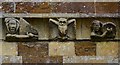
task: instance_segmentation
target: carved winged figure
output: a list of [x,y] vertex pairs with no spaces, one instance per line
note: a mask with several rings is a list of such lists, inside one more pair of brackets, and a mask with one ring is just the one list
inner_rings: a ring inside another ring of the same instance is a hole
[[67,35],[68,29],[68,25],[73,22],[77,22],[76,21],[75,19],[71,19],[69,20],[66,18],[56,18],[59,20],[49,19],[49,21],[55,23],[58,27],[59,32],[59,36],[64,39],[64,38],[69,37]]

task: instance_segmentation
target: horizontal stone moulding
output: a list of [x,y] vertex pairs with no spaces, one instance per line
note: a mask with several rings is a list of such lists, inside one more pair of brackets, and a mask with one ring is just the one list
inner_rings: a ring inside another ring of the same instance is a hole
[[48,18],[53,17],[51,18],[62,17],[66,17],[79,18],[85,18],[94,17],[92,18],[97,17],[112,17],[116,18],[120,17],[120,15],[117,13],[111,14],[113,13],[107,13],[101,14],[91,13],[87,14],[81,13],[38,13],[40,14],[36,13],[30,13],[26,14],[22,13],[5,13],[1,16],[4,18],[5,17],[21,17],[30,18],[30,17],[34,18],[38,17],[36,18]]
[[[17,17],[13,18],[10,17],[6,18],[1,18],[3,19],[2,22],[4,24],[1,24],[3,30],[3,36],[2,38],[6,40],[4,41],[16,41],[14,42],[21,41],[19,42],[26,41],[120,41],[119,36],[119,18],[112,18],[114,17],[108,18],[109,17],[103,18],[98,18],[100,17],[93,19],[95,18],[74,18],[70,17],[70,18],[65,17],[51,18],[27,18]],[[95,25],[99,25],[99,28],[96,28]],[[101,34],[94,32],[94,30],[100,33]],[[10,23],[14,23],[15,25],[16,26],[11,26],[14,25]],[[100,21],[100,25],[99,23]],[[93,24],[94,22],[94,26]]]
[[2,2],[116,2],[120,1],[120,0],[2,0]]
[[[58,42],[60,40],[53,40],[45,39],[47,40],[43,39],[45,40],[37,39],[39,40],[33,40],[35,41],[31,40],[33,42]],[[90,39],[79,39],[77,40],[66,40],[65,43],[66,41],[69,42],[67,41],[72,42],[76,42],[89,41],[93,41]],[[109,40],[96,41],[97,42],[104,42],[108,41],[119,42],[120,40],[120,39],[107,39]],[[13,40],[8,42],[14,42],[12,41],[17,42],[30,42],[30,40]],[[7,40],[1,39],[0,40],[4,41],[8,41]],[[60,42],[62,42],[61,40]],[[95,41],[94,40],[94,42],[95,42]]]

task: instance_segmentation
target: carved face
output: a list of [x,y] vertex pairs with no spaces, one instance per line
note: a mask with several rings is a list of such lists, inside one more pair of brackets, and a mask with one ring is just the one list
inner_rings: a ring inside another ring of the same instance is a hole
[[8,26],[9,26],[9,30],[12,32],[15,32],[17,27],[17,22],[14,20],[10,20]]
[[65,18],[61,18],[57,19],[59,20],[59,25],[62,26],[66,26],[67,24],[67,19]]
[[100,21],[95,20],[93,23],[93,30],[95,31],[99,31],[101,26],[101,25]]
[[13,18],[7,18],[5,19],[6,23],[7,29],[9,33],[14,34],[18,31],[19,25],[19,21],[17,19]]

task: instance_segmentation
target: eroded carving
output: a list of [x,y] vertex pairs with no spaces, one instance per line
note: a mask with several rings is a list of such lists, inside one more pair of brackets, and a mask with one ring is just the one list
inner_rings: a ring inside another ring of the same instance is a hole
[[13,39],[38,39],[38,34],[37,30],[36,30],[30,25],[27,26],[26,29],[27,27],[27,32],[25,32],[24,36],[23,34],[21,35],[19,31],[20,31],[20,21],[25,19],[21,18],[19,19],[21,20],[19,20],[15,18],[5,18],[5,23],[7,28],[6,39],[7,40],[12,40],[17,41]]
[[98,20],[94,20],[92,23],[91,28],[91,38],[94,39],[109,39],[107,38],[111,39],[115,38],[116,32],[116,25],[114,23],[110,22],[102,23],[102,22]]
[[20,21],[14,18],[5,18],[5,22],[7,29],[7,36],[15,34],[19,34],[20,22]]
[[71,23],[77,21],[75,19],[71,19],[69,20],[66,18],[58,18],[58,20],[50,19],[48,20],[51,22],[55,23],[58,27],[59,32],[57,33],[60,35],[55,38],[62,39],[65,40],[63,39],[68,39],[70,37],[67,35],[68,31],[68,25]]
[[116,34],[116,25],[114,23],[110,22],[107,22],[103,24],[103,32],[107,31],[106,36],[105,34],[105,38],[115,38]]

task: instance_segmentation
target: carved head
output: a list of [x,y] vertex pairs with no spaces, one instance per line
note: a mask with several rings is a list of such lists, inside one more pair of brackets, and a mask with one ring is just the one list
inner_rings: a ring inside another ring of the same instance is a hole
[[9,33],[13,34],[17,32],[19,27],[19,21],[17,19],[13,18],[5,18],[5,21],[7,29]]
[[58,18],[59,24],[60,26],[64,26],[67,25],[67,19],[65,18]]
[[102,26],[102,22],[97,20],[94,20],[92,23],[92,24],[91,28],[93,32],[93,30],[96,31],[100,31]]

